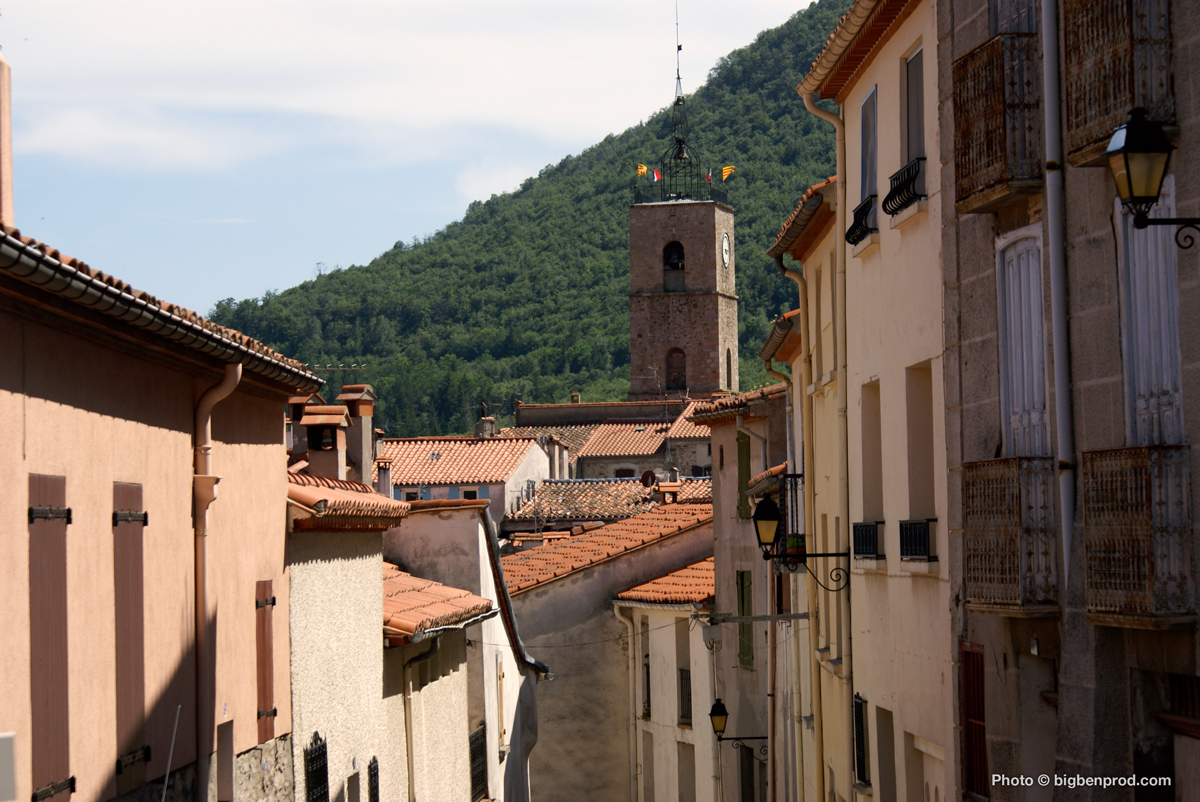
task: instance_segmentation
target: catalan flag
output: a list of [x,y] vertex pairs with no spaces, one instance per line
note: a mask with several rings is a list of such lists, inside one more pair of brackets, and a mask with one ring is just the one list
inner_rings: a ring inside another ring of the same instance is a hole
[[639,163],[637,166],[637,173],[638,177],[647,175],[647,169],[646,165]]
[[724,181],[734,172],[735,168],[734,166],[726,166],[721,169],[722,182]]

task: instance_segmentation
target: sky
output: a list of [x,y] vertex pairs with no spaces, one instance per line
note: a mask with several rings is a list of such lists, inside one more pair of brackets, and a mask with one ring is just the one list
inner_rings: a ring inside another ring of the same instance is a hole
[[[673,100],[675,72],[675,2],[671,0],[511,0],[505,3],[480,0],[209,0],[204,4],[138,0],[11,0],[0,4],[0,49],[12,73],[14,223],[26,234],[168,301],[207,313],[219,299],[257,297],[310,279],[320,270],[366,263],[398,242],[428,236],[461,216],[471,201],[511,190],[549,164],[640,122]],[[679,0],[680,69],[685,94],[700,86],[720,56],[750,43],[759,31],[780,25],[811,0]]]

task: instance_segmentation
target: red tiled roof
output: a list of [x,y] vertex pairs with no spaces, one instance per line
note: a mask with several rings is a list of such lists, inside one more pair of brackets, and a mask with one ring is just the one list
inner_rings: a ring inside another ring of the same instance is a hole
[[312,511],[310,517],[297,519],[293,525],[299,529],[357,529],[380,530],[398,525],[409,511],[409,504],[380,495],[367,485],[356,482],[296,473],[288,471],[288,498]]
[[[832,176],[826,180],[810,187],[804,194],[795,208],[783,224],[767,254],[773,257],[790,251],[796,259],[802,258],[807,248],[814,244],[819,235],[833,223],[835,217],[831,205],[815,199],[819,195],[824,195],[822,190],[835,184],[837,177]],[[828,206],[823,214],[818,213],[824,206]]]
[[866,66],[872,62],[879,51],[922,0],[856,0],[828,38],[826,44],[797,88],[801,93],[818,92],[822,98],[833,98],[841,105]]
[[[230,363],[241,362],[250,371],[304,390],[316,391],[324,382],[309,371],[306,365],[283,355],[241,332],[220,325],[184,307],[163,301],[50,246],[20,233],[17,229],[5,226],[0,234],[0,250],[5,251],[3,272],[26,285],[56,294],[83,307],[109,315],[145,332],[154,334]],[[33,279],[47,270],[55,274],[42,281]]]
[[323,406],[309,405],[304,407],[303,415],[298,425],[303,426],[339,426],[348,427],[350,423],[349,409],[345,406],[337,405]]
[[706,402],[697,400],[689,403],[684,410],[671,426],[665,436],[669,439],[709,439],[710,431],[708,427],[698,426],[689,419],[697,407]]
[[579,425],[564,425],[556,424],[506,427],[498,431],[498,437],[528,437],[551,436],[567,447],[572,462],[599,424],[592,423]]
[[641,456],[656,454],[663,449],[667,433],[671,426],[663,422],[651,423],[606,423],[598,425],[590,438],[576,456],[583,457]]
[[743,414],[750,404],[757,401],[763,401],[786,394],[787,385],[781,382],[776,384],[726,397],[702,404],[697,407],[691,418],[694,423],[705,424],[709,425],[731,419],[738,414]]
[[786,471],[787,467],[787,463],[782,463],[758,474],[749,480],[746,492],[748,496],[758,496],[770,491],[778,484],[780,478]]
[[501,483],[507,481],[538,441],[534,437],[499,437],[491,438],[463,437],[425,437],[421,438],[385,439],[380,443],[380,456],[391,460],[391,478],[394,486],[473,484]]
[[710,522],[712,518],[712,504],[671,504],[600,528],[580,536],[560,540],[503,557],[502,562],[510,593],[517,594],[628,552]]
[[618,594],[619,600],[663,604],[690,604],[710,602],[715,597],[714,558],[710,557],[704,560],[632,588]]
[[[638,479],[575,479],[571,480],[545,480],[537,485],[534,497],[522,505],[521,509],[508,515],[509,520],[581,521],[600,520],[614,521],[632,517],[659,506],[658,495],[652,488],[645,488]],[[680,497],[680,502],[705,499],[711,502],[712,486],[710,478],[684,478]]]
[[383,562],[383,629],[389,646],[399,645],[417,634],[438,628],[459,626],[492,610],[492,601],[465,591],[413,576],[391,563]]
[[469,499],[430,499],[405,502],[410,505],[410,515],[421,513],[437,512],[452,509],[484,509],[491,503],[486,499],[473,500]]

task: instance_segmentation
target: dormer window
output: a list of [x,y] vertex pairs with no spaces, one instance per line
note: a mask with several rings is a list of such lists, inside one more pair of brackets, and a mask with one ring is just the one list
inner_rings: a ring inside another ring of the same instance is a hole
[[672,241],[663,248],[663,268],[664,292],[684,291],[685,250],[681,243],[677,241]]

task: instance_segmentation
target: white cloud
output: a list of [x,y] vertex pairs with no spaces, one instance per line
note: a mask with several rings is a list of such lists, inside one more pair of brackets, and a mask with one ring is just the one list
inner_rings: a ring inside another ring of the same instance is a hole
[[[668,0],[650,4],[628,0],[581,4],[528,0],[506,3],[464,0],[435,3],[381,0],[254,0],[213,0],[203,5],[164,3],[159,0],[9,0],[0,23],[0,41],[13,72],[17,150],[151,170],[225,168],[289,148],[338,146],[402,161],[440,158],[475,140],[478,128],[504,128],[569,150],[634,124],[670,101],[674,75],[674,4]],[[798,8],[794,2],[695,0],[680,5],[685,91],[699,86],[718,57],[749,42],[758,31],[781,23]],[[504,168],[473,163],[459,177],[459,184],[494,186]]]

